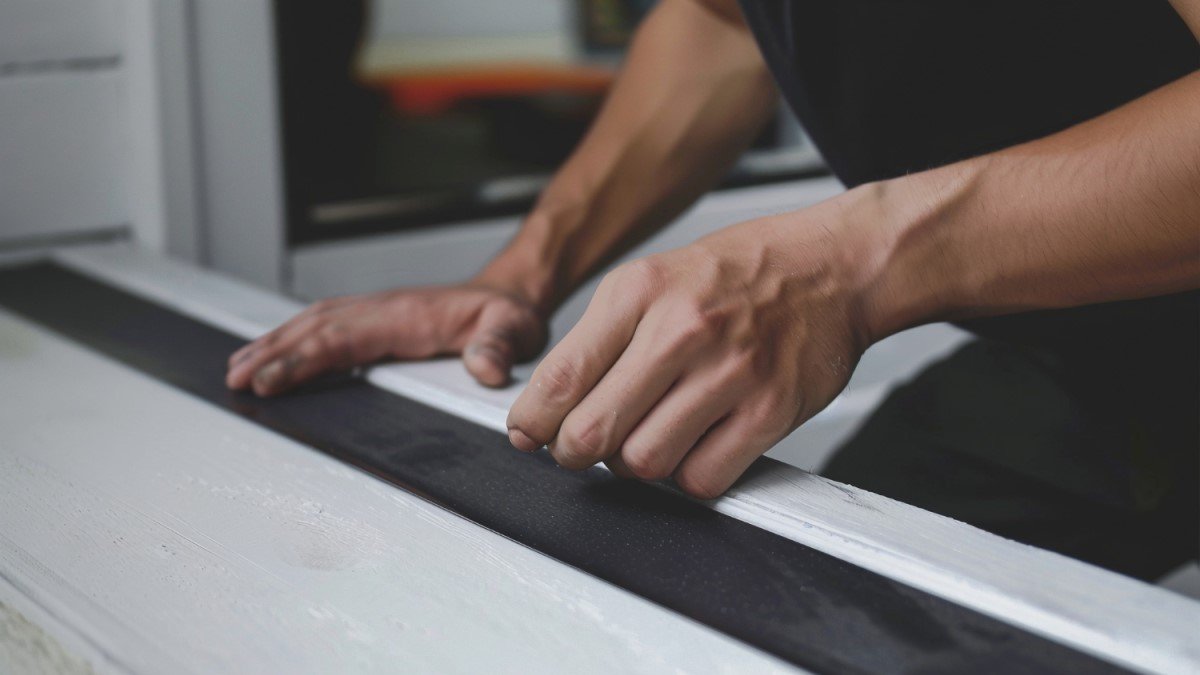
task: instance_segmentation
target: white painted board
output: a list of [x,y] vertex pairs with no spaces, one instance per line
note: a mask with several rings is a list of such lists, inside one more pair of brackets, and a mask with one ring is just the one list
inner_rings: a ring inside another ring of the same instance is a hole
[[[781,465],[735,487],[725,496],[709,503],[711,508],[897,580],[1090,653],[1147,672],[1200,672],[1200,645],[1194,628],[1200,625],[1200,603],[1138,581],[1046,551],[1000,538],[959,522]],[[69,266],[247,338],[262,333],[300,309],[301,305],[226,279],[118,245],[61,252],[56,258]],[[368,376],[375,384],[492,428],[502,429],[507,410],[519,389],[489,390],[474,384],[455,360],[376,367]]]
[[316,452],[0,312],[0,430],[0,575],[26,599],[70,629],[64,643],[81,634],[103,658],[97,668],[142,673],[175,672],[657,672],[674,669],[695,672],[791,671],[776,659],[506,539]]

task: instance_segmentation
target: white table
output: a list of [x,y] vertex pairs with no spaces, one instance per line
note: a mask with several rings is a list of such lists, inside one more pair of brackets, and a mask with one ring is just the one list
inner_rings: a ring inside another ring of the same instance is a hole
[[[68,672],[248,672],[436,671],[703,672],[793,670],[792,665],[478,526],[282,436],[266,431],[0,309],[0,659],[0,664]],[[1151,671],[1200,671],[1200,605],[1181,596],[784,466],[738,486],[710,508],[1114,663]],[[271,327],[299,308],[287,300],[119,245],[59,251],[58,262],[247,338]],[[474,385],[454,360],[376,368],[369,376],[373,383],[498,430],[516,390],[488,391]]]

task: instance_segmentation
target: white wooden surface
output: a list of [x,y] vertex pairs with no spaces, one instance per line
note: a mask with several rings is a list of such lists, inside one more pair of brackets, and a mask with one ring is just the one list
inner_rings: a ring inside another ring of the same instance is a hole
[[[1200,672],[1200,603],[1161,589],[1059,555],[1006,540],[958,522],[782,465],[778,470],[741,484],[721,499],[710,502],[712,508],[911,585],[1091,653],[1146,672]],[[269,328],[299,309],[300,305],[225,279],[117,245],[64,252],[58,256],[65,264],[248,338]],[[496,429],[502,429],[508,406],[519,390],[486,390],[474,385],[454,360],[377,367],[368,375],[374,383]]]
[[131,672],[530,672],[784,671],[779,661],[439,509],[351,468],[0,312],[0,429],[0,577],[105,657],[96,667]]

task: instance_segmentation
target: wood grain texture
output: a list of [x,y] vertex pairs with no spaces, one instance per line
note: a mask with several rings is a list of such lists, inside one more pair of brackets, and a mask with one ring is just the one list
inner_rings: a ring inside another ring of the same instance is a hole
[[[711,503],[712,508],[879,573],[1075,647],[1137,669],[1160,672],[1200,672],[1200,645],[1194,627],[1200,624],[1200,604],[1162,589],[1048,552],[997,537],[964,524],[777,463],[753,472],[723,498]],[[106,246],[64,253],[57,258],[64,264],[250,339],[298,311],[300,305],[193,269],[141,254],[131,248]],[[514,388],[497,391],[477,387],[454,360],[376,367],[368,377],[376,384],[492,428],[502,429],[508,406],[518,393]]]
[[800,666],[823,672],[961,672],[965,670],[1019,669],[1025,672],[1112,672],[1103,662],[723,514],[652,485],[618,479],[600,468],[575,473],[560,469],[545,451],[529,455],[512,450],[504,435],[351,377],[269,400],[227,390],[221,377],[228,355],[242,342],[236,336],[57,265],[44,263],[0,272],[0,305],[60,336],[256,426],[267,428],[369,473],[498,534]]
[[0,448],[0,570],[21,595],[91,642],[105,667],[124,672],[467,672],[487,671],[653,672],[676,669],[703,672],[790,670],[775,659],[532,551],[295,443],[0,313],[1,428],[7,430]]

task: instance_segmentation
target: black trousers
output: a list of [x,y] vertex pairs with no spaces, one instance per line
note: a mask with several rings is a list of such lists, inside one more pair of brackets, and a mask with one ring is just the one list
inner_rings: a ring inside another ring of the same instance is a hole
[[971,342],[894,391],[827,465],[821,474],[971,524],[1002,536],[1048,549],[1142,579],[1154,580],[1200,553],[1200,465],[1200,369],[1195,361],[1200,345],[1184,345],[1173,353],[1099,355],[1090,350],[1042,350],[986,339]]

